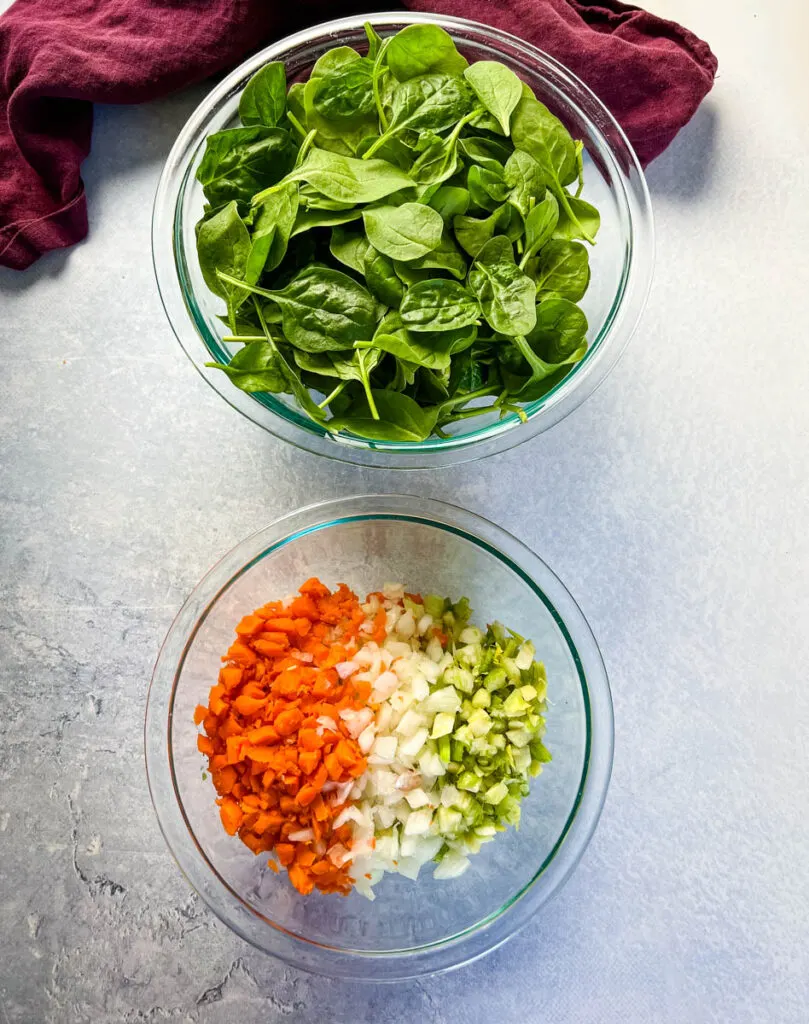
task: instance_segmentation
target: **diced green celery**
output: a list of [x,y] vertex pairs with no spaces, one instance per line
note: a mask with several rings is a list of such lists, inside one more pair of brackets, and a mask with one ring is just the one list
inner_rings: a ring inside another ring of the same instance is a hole
[[460,649],[457,653],[457,660],[463,671],[468,672],[474,678],[473,673],[480,673],[479,665],[481,658],[481,650],[479,646],[475,645],[470,645]]
[[[453,743],[461,744],[465,747],[469,747],[474,737],[468,723],[456,729],[453,735]],[[463,752],[460,757],[455,757],[455,747],[453,746],[453,760],[460,760],[463,756]]]
[[459,810],[441,806],[437,812],[437,822],[439,833],[443,835],[450,834],[454,834],[459,831],[463,823],[463,816]]
[[468,720],[475,711],[475,705],[473,705],[472,701],[468,699],[464,699],[461,704],[460,713],[463,718],[468,721]]
[[460,791],[459,789],[457,798],[455,798],[452,805],[461,811],[465,814],[471,809],[475,802],[471,793],[467,791]]
[[537,697],[537,690],[531,685],[525,685],[520,688],[519,693],[525,701],[530,703],[532,701]]
[[519,772],[524,773],[528,771],[532,759],[530,751],[526,746],[513,751],[513,754],[515,767]]
[[495,691],[505,686],[508,678],[505,671],[502,667],[498,666],[488,672],[483,681],[486,689],[490,691]]
[[535,731],[542,721],[541,716],[533,712],[529,712],[526,716],[525,719],[527,726],[533,731]]
[[462,743],[453,737],[451,741],[451,760],[454,762],[458,762],[462,761],[464,754],[464,748]]
[[545,762],[549,762],[552,760],[552,756],[541,740],[535,739],[530,744],[530,751],[533,759],[542,763]]
[[451,741],[449,735],[440,736],[438,743],[438,753],[442,761],[447,765],[451,760]]
[[474,736],[483,736],[487,734],[491,727],[491,719],[485,710],[481,708],[476,708],[470,716],[468,720],[468,727]]
[[495,652],[493,648],[487,647],[483,649],[477,669],[481,675],[485,675],[491,668],[494,662],[495,656]]
[[501,664],[508,677],[512,682],[517,684],[521,683],[521,673],[512,657],[503,657]]
[[430,615],[435,620],[440,620],[443,615],[447,605],[446,599],[435,595],[427,595],[424,600],[424,608],[426,613]]
[[513,797],[508,796],[497,805],[497,812],[502,822],[515,827],[519,827],[521,812],[519,801]]
[[531,735],[527,730],[519,729],[509,729],[505,735],[512,745],[518,748],[523,748],[528,746],[531,740]]
[[504,710],[509,717],[517,717],[522,715],[527,711],[529,706],[522,697],[519,692],[515,690],[509,694],[504,703]]
[[483,801],[489,804],[497,805],[509,795],[507,786],[501,781],[486,790],[482,797]]
[[432,739],[438,739],[449,736],[453,732],[455,721],[455,717],[454,713],[442,712],[438,712],[435,717],[430,735]]
[[529,774],[533,777],[537,776],[543,771],[543,766],[541,762],[532,759],[529,769]]
[[533,662],[535,654],[535,649],[532,642],[526,641],[521,647],[515,659],[516,663],[522,672],[530,668]]
[[483,639],[483,634],[481,630],[473,626],[468,626],[463,629],[459,637],[459,642],[466,645],[479,645]]
[[455,617],[459,624],[465,625],[468,621],[472,613],[472,610],[468,598],[463,597],[453,605],[453,610]]
[[491,704],[491,696],[488,690],[481,686],[474,694],[472,698],[472,705],[475,707],[488,708]]
[[456,785],[459,789],[474,793],[478,792],[480,788],[480,778],[472,771],[466,770],[458,777]]
[[501,733],[495,733],[494,735],[490,735],[490,741],[495,748],[501,751],[505,749],[507,742],[505,735]]

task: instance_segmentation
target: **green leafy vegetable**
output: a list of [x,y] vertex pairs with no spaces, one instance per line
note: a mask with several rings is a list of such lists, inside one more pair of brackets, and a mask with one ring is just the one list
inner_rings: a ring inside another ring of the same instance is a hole
[[456,76],[463,73],[467,66],[467,62],[458,52],[450,35],[439,26],[430,24],[409,25],[393,37],[387,51],[388,64],[394,76],[401,82],[435,72],[441,72]]
[[240,97],[239,108],[239,116],[244,125],[260,124],[270,127],[276,127],[282,119],[286,108],[286,77],[284,65],[280,62],[270,62],[252,76]]
[[406,203],[400,206],[375,206],[364,211],[363,220],[369,241],[378,250],[390,258],[404,261],[418,259],[426,255],[438,246],[441,240],[444,225],[440,214],[428,206],[416,203]]
[[505,335],[527,335],[536,325],[536,284],[516,266],[510,241],[501,235],[486,243],[479,253],[469,275],[469,286],[479,300],[483,314],[493,330]]
[[495,117],[503,135],[509,135],[511,114],[522,98],[522,85],[515,73],[499,62],[489,61],[479,61],[465,69],[464,76],[486,109]]
[[[270,62],[252,76],[239,100],[241,126],[210,135],[197,174],[207,202],[196,232],[199,268],[207,287],[223,301],[224,344],[236,346],[229,362],[211,363],[244,392],[289,395],[304,413],[328,429],[378,442],[414,443],[477,416],[526,415],[521,406],[551,391],[587,352],[587,319],[577,303],[590,282],[588,250],[601,226],[598,212],[584,197],[583,146],[510,69],[493,61],[467,62],[445,29],[427,22],[384,37],[366,24],[367,52],[343,45],[321,54],[307,80],[287,86],[284,65]],[[480,799],[502,796],[492,785]]]

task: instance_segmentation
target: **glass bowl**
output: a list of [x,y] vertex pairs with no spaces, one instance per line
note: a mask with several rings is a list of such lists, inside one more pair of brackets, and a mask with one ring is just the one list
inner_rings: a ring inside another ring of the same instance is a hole
[[428,468],[477,458],[514,447],[561,420],[598,387],[623,351],[638,321],[650,285],[653,257],[653,230],[649,196],[639,163],[621,128],[598,98],[573,74],[548,55],[508,33],[464,19],[393,11],[368,17],[384,36],[413,23],[434,22],[447,30],[468,60],[499,60],[514,70],[567,126],[573,136],[584,140],[585,197],[599,208],[602,220],[597,244],[591,251],[592,282],[581,304],[590,323],[588,355],[549,393],[524,407],[529,421],[523,424],[512,412],[500,421],[494,413],[458,423],[452,436],[416,442],[372,442],[328,432],[300,412],[290,396],[241,393],[221,371],[205,367],[206,361],[229,362],[230,354],[222,343],[221,301],[207,290],[196,257],[194,225],[201,216],[204,198],[195,176],[208,134],[237,125],[238,97],[251,75],[268,61],[284,61],[289,81],[305,79],[313,64],[329,48],[348,44],[363,52],[367,47],[361,15],[337,20],[298,33],[273,44],[248,59],[214,88],[186,123],[172,149],[159,182],[153,216],[153,256],[158,285],[166,313],[185,352],[205,379],[228,403],[274,435],[311,452],[354,463],[391,468]]
[[[558,890],[578,862],[594,830],[604,802],[612,764],[613,722],[609,685],[596,642],[582,614],[561,582],[538,557],[505,531],[478,516],[443,503],[400,495],[352,497],[310,506],[275,522],[233,548],[200,582],[174,621],[157,661],[149,693],[145,731],[147,769],[151,794],[164,836],[186,878],[223,922],[256,947],[297,967],[335,977],[392,982],[450,968],[477,958],[507,940]],[[546,743],[554,757],[524,800],[520,830],[509,829],[483,848],[464,875],[451,881],[436,881],[428,864],[415,882],[387,874],[377,886],[373,903],[355,892],[347,897],[298,894],[286,880],[222,828],[211,782],[202,778],[206,762],[196,749],[195,705],[205,701],[240,617],[266,601],[290,592],[312,574],[331,585],[344,581],[362,595],[389,580],[403,582],[408,590],[469,597],[474,609],[473,622],[484,624],[497,619],[532,639],[549,675]]]

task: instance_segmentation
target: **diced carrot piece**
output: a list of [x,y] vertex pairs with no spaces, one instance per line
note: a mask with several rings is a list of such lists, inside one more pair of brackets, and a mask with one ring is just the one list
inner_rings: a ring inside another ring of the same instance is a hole
[[276,717],[274,721],[275,728],[281,736],[288,736],[297,730],[304,717],[297,708],[291,708],[281,712]]
[[286,867],[293,862],[295,854],[295,846],[292,844],[280,843],[275,846],[275,852],[282,866]]
[[255,697],[241,695],[234,700],[233,705],[236,710],[241,714],[247,717],[253,716],[264,707],[268,702],[268,698],[264,698],[260,699]]
[[302,750],[298,756],[298,763],[300,767],[306,774],[310,774],[315,771],[320,759],[320,754],[319,750]]
[[232,644],[227,653],[227,658],[244,668],[254,666],[257,660],[256,654],[244,643],[237,641]]
[[244,755],[243,754],[246,744],[246,740],[244,736],[228,736],[226,741],[227,751],[227,763],[231,765],[242,761]]
[[212,767],[212,779],[215,787],[218,793],[223,796],[230,793],[238,777],[235,769],[231,766],[224,766],[226,767],[214,771]]
[[316,729],[308,728],[301,728],[298,734],[298,744],[301,749],[305,751],[318,751],[323,745],[323,739]]
[[342,778],[343,768],[337,756],[336,752],[332,751],[325,755],[323,762],[329,777],[332,781],[337,781]]
[[279,867],[277,862],[271,859],[272,860],[268,860],[268,866],[276,875],[279,871]]
[[275,657],[282,654],[286,649],[286,645],[275,642],[262,639],[256,639],[253,643],[254,650],[265,657]]
[[302,806],[307,806],[318,796],[318,790],[310,784],[302,786],[297,795],[297,801]]
[[276,756],[274,748],[265,746],[248,746],[245,750],[245,755],[253,761],[258,767],[258,772],[263,772],[266,765],[274,762]]
[[225,797],[222,802],[220,809],[220,815],[224,828],[229,835],[235,835],[244,818],[243,812],[235,800],[229,797]]
[[330,593],[329,589],[316,577],[312,577],[306,581],[298,588],[301,595],[309,595],[314,598],[328,596]]
[[235,632],[240,636],[250,636],[264,628],[264,619],[254,614],[244,616],[236,627]]
[[314,880],[307,870],[296,864],[291,864],[288,868],[288,872],[290,880],[296,889],[303,895],[307,895],[311,893],[314,888]]
[[273,725],[266,725],[250,730],[247,734],[247,740],[254,745],[278,743],[280,737],[278,731]]
[[202,734],[197,735],[197,747],[199,752],[206,755],[213,755],[215,751],[214,743],[209,737]]
[[228,692],[235,688],[242,680],[243,671],[240,667],[234,666],[224,666],[219,673],[219,680]]
[[197,725],[201,724],[208,715],[209,708],[201,704],[196,706],[194,713],[194,723]]
[[312,850],[300,842],[296,851],[295,862],[302,867],[310,867],[318,857]]

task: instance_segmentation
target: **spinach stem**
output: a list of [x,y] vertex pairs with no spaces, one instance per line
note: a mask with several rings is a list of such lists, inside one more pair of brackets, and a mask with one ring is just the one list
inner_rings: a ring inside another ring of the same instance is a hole
[[447,400],[440,405],[440,410],[450,409],[457,405],[461,405],[480,397],[485,397],[499,393],[500,389],[499,385],[490,385],[468,393]]
[[317,406],[321,409],[325,409],[336,397],[340,395],[347,385],[347,381],[341,381],[328,397],[327,397]]
[[379,85],[383,70],[381,66],[381,62],[390,41],[390,37],[384,40],[376,57],[372,73],[372,83],[375,102],[380,123],[384,132],[388,127],[388,122],[384,110],[379,89]]
[[286,117],[305,141],[307,133],[299,121],[291,111],[286,111]]
[[221,339],[223,343],[248,343],[267,340],[264,335],[240,335],[233,334],[229,335],[226,335]]

